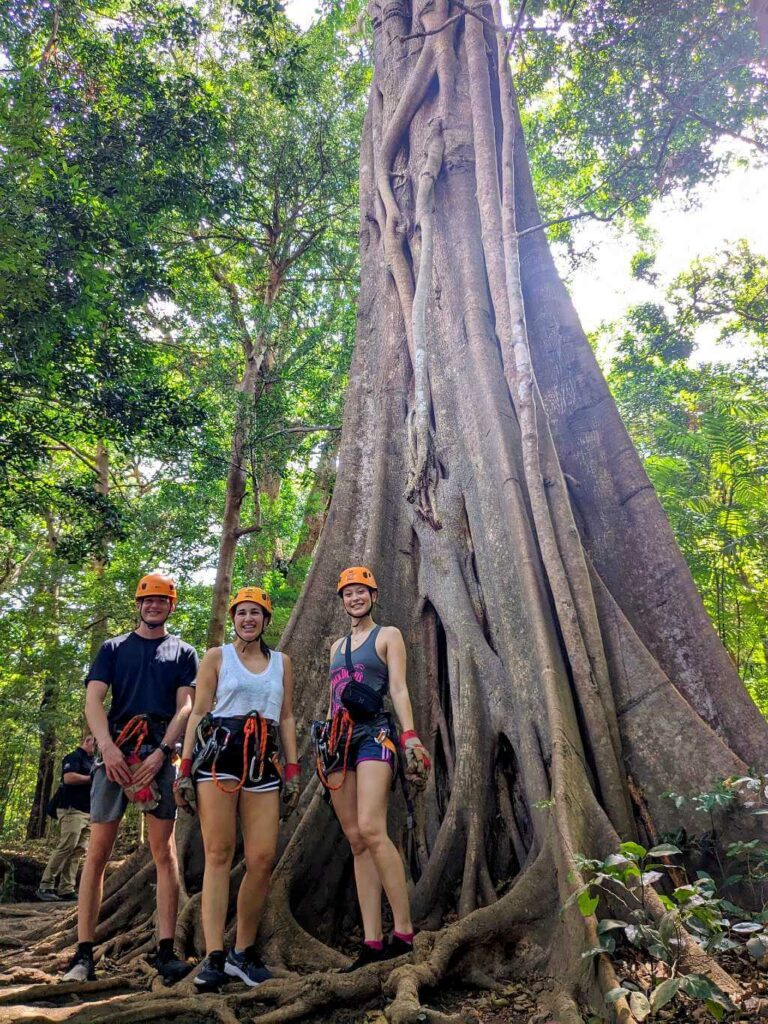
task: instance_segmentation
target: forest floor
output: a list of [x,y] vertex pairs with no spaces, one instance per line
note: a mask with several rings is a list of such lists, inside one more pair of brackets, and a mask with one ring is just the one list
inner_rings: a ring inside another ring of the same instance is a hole
[[[141,971],[131,970],[128,974],[116,963],[102,960],[97,967],[97,981],[86,987],[80,986],[76,995],[62,986],[61,997],[51,992],[49,985],[57,979],[41,963],[38,970],[0,968],[0,1024],[16,1024],[11,1006],[22,1001],[26,1008],[38,1007],[40,1011],[71,1008],[80,1003],[85,1013],[89,1003],[150,989],[158,984],[153,971],[143,964]],[[51,931],[57,930],[60,920],[73,910],[72,904],[43,904],[34,900],[34,893],[51,847],[51,842],[25,843],[23,848],[0,848],[0,960],[12,952],[14,927],[47,917]],[[511,983],[494,992],[480,991],[454,984],[421,993],[423,1005],[471,1024],[553,1024],[549,1015],[536,1010],[539,995],[552,986],[552,979],[541,978]],[[720,959],[723,965],[754,996],[768,997],[768,977],[748,956],[730,953]],[[387,1024],[380,1005],[373,1003],[352,1009],[344,1009],[305,1018],[308,1024]],[[617,956],[614,961],[620,983],[648,990],[652,965],[637,951],[631,950],[624,959]],[[689,1024],[714,1020],[708,1010],[685,999],[664,1007],[653,1019],[668,1024]],[[243,989],[239,982],[233,982],[222,991],[222,998]],[[584,1010],[584,1024],[599,1024],[601,1019]],[[735,1019],[751,1019],[757,1024],[768,1024],[768,1016],[746,1018],[742,1016]],[[111,1017],[107,1002],[101,1020],[108,1022]],[[40,986],[40,999],[36,998],[29,984]],[[155,1017],[152,1024],[165,1024],[160,1017]],[[110,866],[113,870],[120,864],[117,859]],[[119,850],[117,856],[122,857],[127,850]],[[251,1008],[247,1020],[253,1019]]]

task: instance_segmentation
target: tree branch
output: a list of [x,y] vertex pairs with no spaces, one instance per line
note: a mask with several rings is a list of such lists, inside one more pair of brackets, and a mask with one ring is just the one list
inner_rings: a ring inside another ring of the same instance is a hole
[[418,38],[423,38],[439,34],[464,16],[464,11],[449,18],[435,29],[426,30],[399,37],[401,42],[403,42]]
[[246,527],[241,527],[234,531],[235,535],[238,539],[246,535],[260,532],[262,530],[262,526],[258,524],[256,524]]
[[527,3],[527,0],[521,0],[516,19],[511,32],[508,38],[505,50],[505,58],[508,60],[511,48],[520,31]]
[[263,436],[261,440],[266,441],[272,438],[288,434],[308,434],[318,432],[337,432],[341,430],[341,426],[330,424],[322,424],[318,425],[296,425],[285,428]]

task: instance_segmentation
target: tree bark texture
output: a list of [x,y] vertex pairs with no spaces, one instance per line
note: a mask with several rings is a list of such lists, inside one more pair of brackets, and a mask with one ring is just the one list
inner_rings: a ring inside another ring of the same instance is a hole
[[[701,792],[718,780],[766,764],[768,728],[752,704],[708,621],[659,503],[618,415],[541,233],[517,234],[539,223],[497,3],[461,8],[445,0],[387,0],[369,5],[374,31],[374,73],[361,148],[361,283],[357,334],[332,501],[306,583],[281,642],[294,661],[300,742],[307,753],[307,724],[327,707],[328,644],[346,629],[334,583],[346,564],[370,564],[379,580],[380,620],[401,627],[408,650],[408,678],[418,731],[431,750],[434,772],[418,803],[414,854],[409,863],[414,917],[421,928],[414,964],[342,975],[326,973],[345,960],[333,945],[356,919],[348,846],[308,771],[298,824],[284,839],[259,940],[268,963],[301,973],[259,986],[257,1000],[274,1006],[256,1018],[270,1024],[383,997],[391,1024],[446,1020],[427,1005],[430,992],[452,975],[482,986],[533,973],[552,980],[539,999],[550,1020],[576,1023],[586,1005],[603,1014],[605,992],[618,984],[610,959],[581,955],[597,946],[597,920],[564,905],[582,881],[573,856],[606,857],[625,839],[653,840],[653,835],[682,827],[695,834],[703,830],[689,802],[677,810],[663,792]],[[102,952],[134,959],[147,948],[146,893],[126,936],[117,936],[113,918],[126,909],[110,902],[99,935]],[[190,882],[195,845],[184,832],[181,854],[187,883],[177,939],[189,953],[200,949],[199,898]],[[736,982],[686,938],[680,969],[705,972],[736,1000],[743,994]],[[183,988],[144,999],[140,1020],[189,1012]],[[253,996],[228,996],[225,1015],[202,996],[195,1005],[220,1020],[251,1019]],[[739,808],[716,821],[722,838],[753,838],[757,822]],[[403,835],[402,804],[393,797],[390,826],[399,841]],[[655,891],[646,887],[645,904],[657,920],[665,911]],[[624,1024],[635,1019],[621,998],[610,1011]],[[601,913],[626,914],[620,905],[601,907]]]

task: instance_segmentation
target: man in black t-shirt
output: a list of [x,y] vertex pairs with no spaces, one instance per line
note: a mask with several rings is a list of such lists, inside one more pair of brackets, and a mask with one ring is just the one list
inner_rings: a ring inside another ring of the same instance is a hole
[[[93,763],[94,736],[87,732],[78,748],[63,758],[61,795],[58,801],[57,816],[60,826],[60,839],[45,868],[36,894],[39,899],[45,901],[72,901],[76,899],[75,883],[80,859],[87,847],[90,819],[90,793],[91,771]],[[58,888],[54,887],[58,878]]]
[[[176,981],[191,968],[176,956],[173,946],[178,905],[179,879],[174,834],[176,808],[172,788],[176,773],[172,760],[176,742],[183,736],[192,705],[192,690],[199,663],[194,648],[166,632],[165,623],[176,607],[177,594],[172,578],[156,572],[141,578],[135,595],[140,622],[135,630],[104,642],[86,678],[86,715],[99,748],[91,791],[91,839],[80,882],[78,906],[78,946],[64,980],[83,981],[94,978],[93,944],[101,902],[104,873],[128,799],[126,788],[155,786],[159,800],[147,813],[148,838],[157,874],[157,912],[159,944],[155,964],[166,981]],[[140,715],[137,753],[142,763],[130,765],[135,743],[116,745],[122,729]],[[108,714],[104,709],[105,699],[110,689],[113,694]]]

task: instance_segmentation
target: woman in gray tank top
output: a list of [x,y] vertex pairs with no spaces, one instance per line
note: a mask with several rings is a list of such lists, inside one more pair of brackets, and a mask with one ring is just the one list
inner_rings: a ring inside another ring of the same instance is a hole
[[[387,831],[387,807],[397,760],[397,732],[392,716],[384,709],[383,700],[388,693],[402,728],[400,743],[406,755],[406,777],[415,786],[425,786],[430,768],[428,755],[413,727],[413,713],[406,683],[406,653],[402,635],[398,628],[377,626],[371,615],[378,592],[374,575],[367,567],[352,567],[342,573],[336,590],[351,621],[351,632],[331,646],[329,715],[318,741],[318,774],[329,792],[337,816],[352,849],[358,898],[364,927],[364,944],[358,957],[345,971],[353,971],[367,964],[408,954],[413,949],[413,931],[403,862]],[[381,906],[382,887],[393,911],[394,929],[386,945],[383,941]]]

